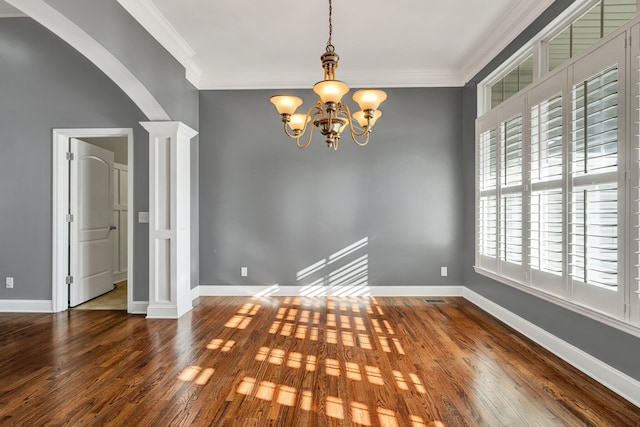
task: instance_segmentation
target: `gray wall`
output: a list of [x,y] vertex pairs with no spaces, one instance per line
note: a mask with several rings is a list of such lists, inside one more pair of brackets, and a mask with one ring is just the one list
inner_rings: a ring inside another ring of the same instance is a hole
[[[6,18],[0,20],[0,185],[0,277],[13,276],[15,280],[14,290],[0,286],[0,299],[51,300],[52,230],[52,128],[126,127],[134,129],[135,171],[135,193],[134,212],[148,210],[148,135],[137,123],[146,118],[126,95],[87,59],[40,25],[28,18]],[[135,227],[134,263],[136,264],[134,298],[142,300],[148,299],[148,229],[144,223]]]
[[[338,152],[328,149],[317,130],[310,149],[300,150],[283,134],[280,119],[268,98],[277,91],[202,91],[200,95],[200,186],[200,250],[201,284],[230,285],[255,284],[306,285],[367,254],[369,285],[376,286],[461,284],[462,215],[463,211],[462,184],[460,173],[462,88],[435,89],[391,89],[382,108],[384,115],[374,129],[368,147],[356,147],[345,134]],[[368,246],[300,281],[295,273],[366,237]],[[288,91],[304,98],[308,107],[316,95],[309,91]],[[249,278],[240,278],[240,266],[248,266]],[[449,277],[440,277],[440,265],[449,267]]]
[[[181,121],[198,131],[199,125],[198,90],[185,79],[185,69],[115,0],[46,0],[46,2],[72,21],[102,45],[131,71],[150,92],[170,116],[171,120]],[[191,252],[196,255],[199,251],[198,232],[198,194],[198,136],[192,140],[192,170],[191,179],[192,183],[191,230]],[[193,256],[192,261],[192,288],[199,284],[198,256]]]
[[466,86],[463,93],[464,100],[462,128],[463,135],[462,164],[464,186],[465,212],[464,220],[465,240],[463,253],[464,273],[464,282],[467,287],[547,331],[636,379],[640,381],[640,365],[637,360],[640,353],[640,339],[528,294],[475,273],[473,269],[474,261],[474,168],[476,101],[477,97],[476,82],[480,81],[570,4],[573,1],[557,1],[542,16]]

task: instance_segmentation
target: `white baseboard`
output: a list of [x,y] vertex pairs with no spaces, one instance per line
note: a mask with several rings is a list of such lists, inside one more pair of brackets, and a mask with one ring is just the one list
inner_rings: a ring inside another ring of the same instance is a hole
[[147,313],[148,301],[132,301],[132,303],[129,309],[128,313],[133,314],[142,314],[146,315]]
[[548,350],[565,361],[637,406],[640,407],[640,382],[572,345],[486,298],[465,287],[463,297],[469,301]]
[[371,287],[371,296],[397,297],[406,296],[408,297],[413,296],[419,297],[424,296],[442,296],[459,297],[463,296],[464,285],[457,285],[445,286],[437,285],[435,286],[377,286]]
[[0,300],[0,312],[43,313],[53,313],[53,302],[50,300]]
[[114,273],[113,279],[114,283],[117,283],[128,279],[128,274],[126,270],[125,271]]
[[[199,285],[198,296],[320,296],[436,296],[463,296],[464,286],[376,286],[345,290],[340,288],[315,287],[286,285],[287,286],[275,285],[268,286],[260,285],[233,286],[223,285]],[[193,295],[195,288],[191,290]]]

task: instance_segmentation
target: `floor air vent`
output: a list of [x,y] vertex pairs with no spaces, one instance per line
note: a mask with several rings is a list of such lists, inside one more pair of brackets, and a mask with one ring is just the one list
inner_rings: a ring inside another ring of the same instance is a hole
[[448,304],[447,300],[441,299],[425,298],[424,301],[425,303],[430,304]]

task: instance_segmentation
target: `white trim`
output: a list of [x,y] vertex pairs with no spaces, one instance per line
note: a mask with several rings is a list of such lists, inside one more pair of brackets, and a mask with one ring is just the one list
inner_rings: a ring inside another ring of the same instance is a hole
[[629,334],[640,338],[640,327],[612,317],[606,314],[594,310],[594,309],[582,306],[534,287],[527,286],[519,282],[496,274],[480,267],[474,266],[475,272],[499,282],[515,288],[524,292],[535,296],[546,301],[550,302],[577,313]]
[[129,304],[129,308],[128,313],[131,314],[139,314],[146,315],[147,313],[148,301],[133,301]]
[[[246,70],[231,73],[222,71],[214,73],[202,73],[197,88],[201,90],[221,90],[278,89],[311,89],[313,82],[317,80],[317,72],[304,73],[296,72],[284,72],[280,70],[271,72],[263,70],[258,71]],[[353,87],[379,87],[392,88],[415,87],[464,87],[465,81],[461,73],[455,69],[430,69],[382,72],[378,71],[352,69],[340,73],[340,78],[348,83]]]
[[540,345],[619,395],[640,407],[640,382],[594,357],[515,314],[499,305],[469,289],[464,288],[464,298]]
[[150,120],[170,120],[169,116],[160,104],[136,76],[109,51],[78,26],[54,8],[41,0],[5,0],[10,4],[16,7],[48,29],[65,41],[91,61],[112,80],[116,83]]
[[135,19],[181,64],[185,67],[186,73],[186,79],[196,87],[198,87],[202,71],[193,58],[197,54],[194,50],[182,36],[176,30],[159,10],[151,0],[117,0],[124,9]]
[[379,296],[383,297],[387,296],[391,297],[398,296],[452,296],[463,296],[464,286],[460,285],[446,286],[430,286],[375,286],[371,287],[371,296]]
[[506,18],[501,21],[501,25],[496,29],[492,30],[491,34],[482,45],[474,50],[475,54],[471,56],[469,61],[462,68],[462,75],[465,82],[469,81],[479,72],[531,24],[555,1],[553,0],[539,0],[534,2],[518,2],[518,6],[513,9]]
[[21,300],[4,299],[0,301],[0,312],[15,313],[49,313],[53,312],[52,308],[53,306],[51,300]]
[[[67,223],[63,220],[68,212],[69,188],[69,165],[66,157],[69,147],[69,138],[112,137],[127,137],[129,171],[128,176],[128,206],[133,210],[134,194],[134,151],[133,130],[129,128],[87,128],[83,129],[53,129],[53,141],[52,212],[52,306],[51,311],[58,312],[68,310],[68,294],[65,282],[69,263],[67,247],[68,243],[68,236]],[[132,313],[132,309],[134,278],[133,250],[134,246],[134,214],[129,214],[128,219],[127,252],[128,260],[127,278],[128,282],[127,300],[128,312]]]
[[139,122],[149,133],[149,305],[147,311],[147,318],[179,318],[192,308],[191,290],[190,211],[190,147],[191,139],[197,135],[197,131],[178,121]]
[[[297,285],[199,285],[198,296],[252,296],[263,295],[266,293],[271,296],[304,296],[306,287]],[[376,286],[368,287],[367,296],[438,296],[462,296],[464,288],[462,285],[452,286],[432,286],[425,285],[421,286]],[[329,289],[324,289],[320,295],[335,294]],[[340,289],[336,289],[334,293],[340,293]],[[191,293],[193,295],[196,288],[194,288]]]

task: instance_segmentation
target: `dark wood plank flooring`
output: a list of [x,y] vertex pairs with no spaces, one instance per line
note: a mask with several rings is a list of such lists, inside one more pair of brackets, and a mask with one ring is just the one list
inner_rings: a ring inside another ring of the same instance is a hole
[[178,320],[151,320],[117,311],[72,311],[56,314],[0,314],[0,426],[110,425],[121,426],[414,426],[640,426],[639,409],[461,298],[446,298],[448,304],[428,305],[420,298],[297,298],[205,297],[194,310]]

